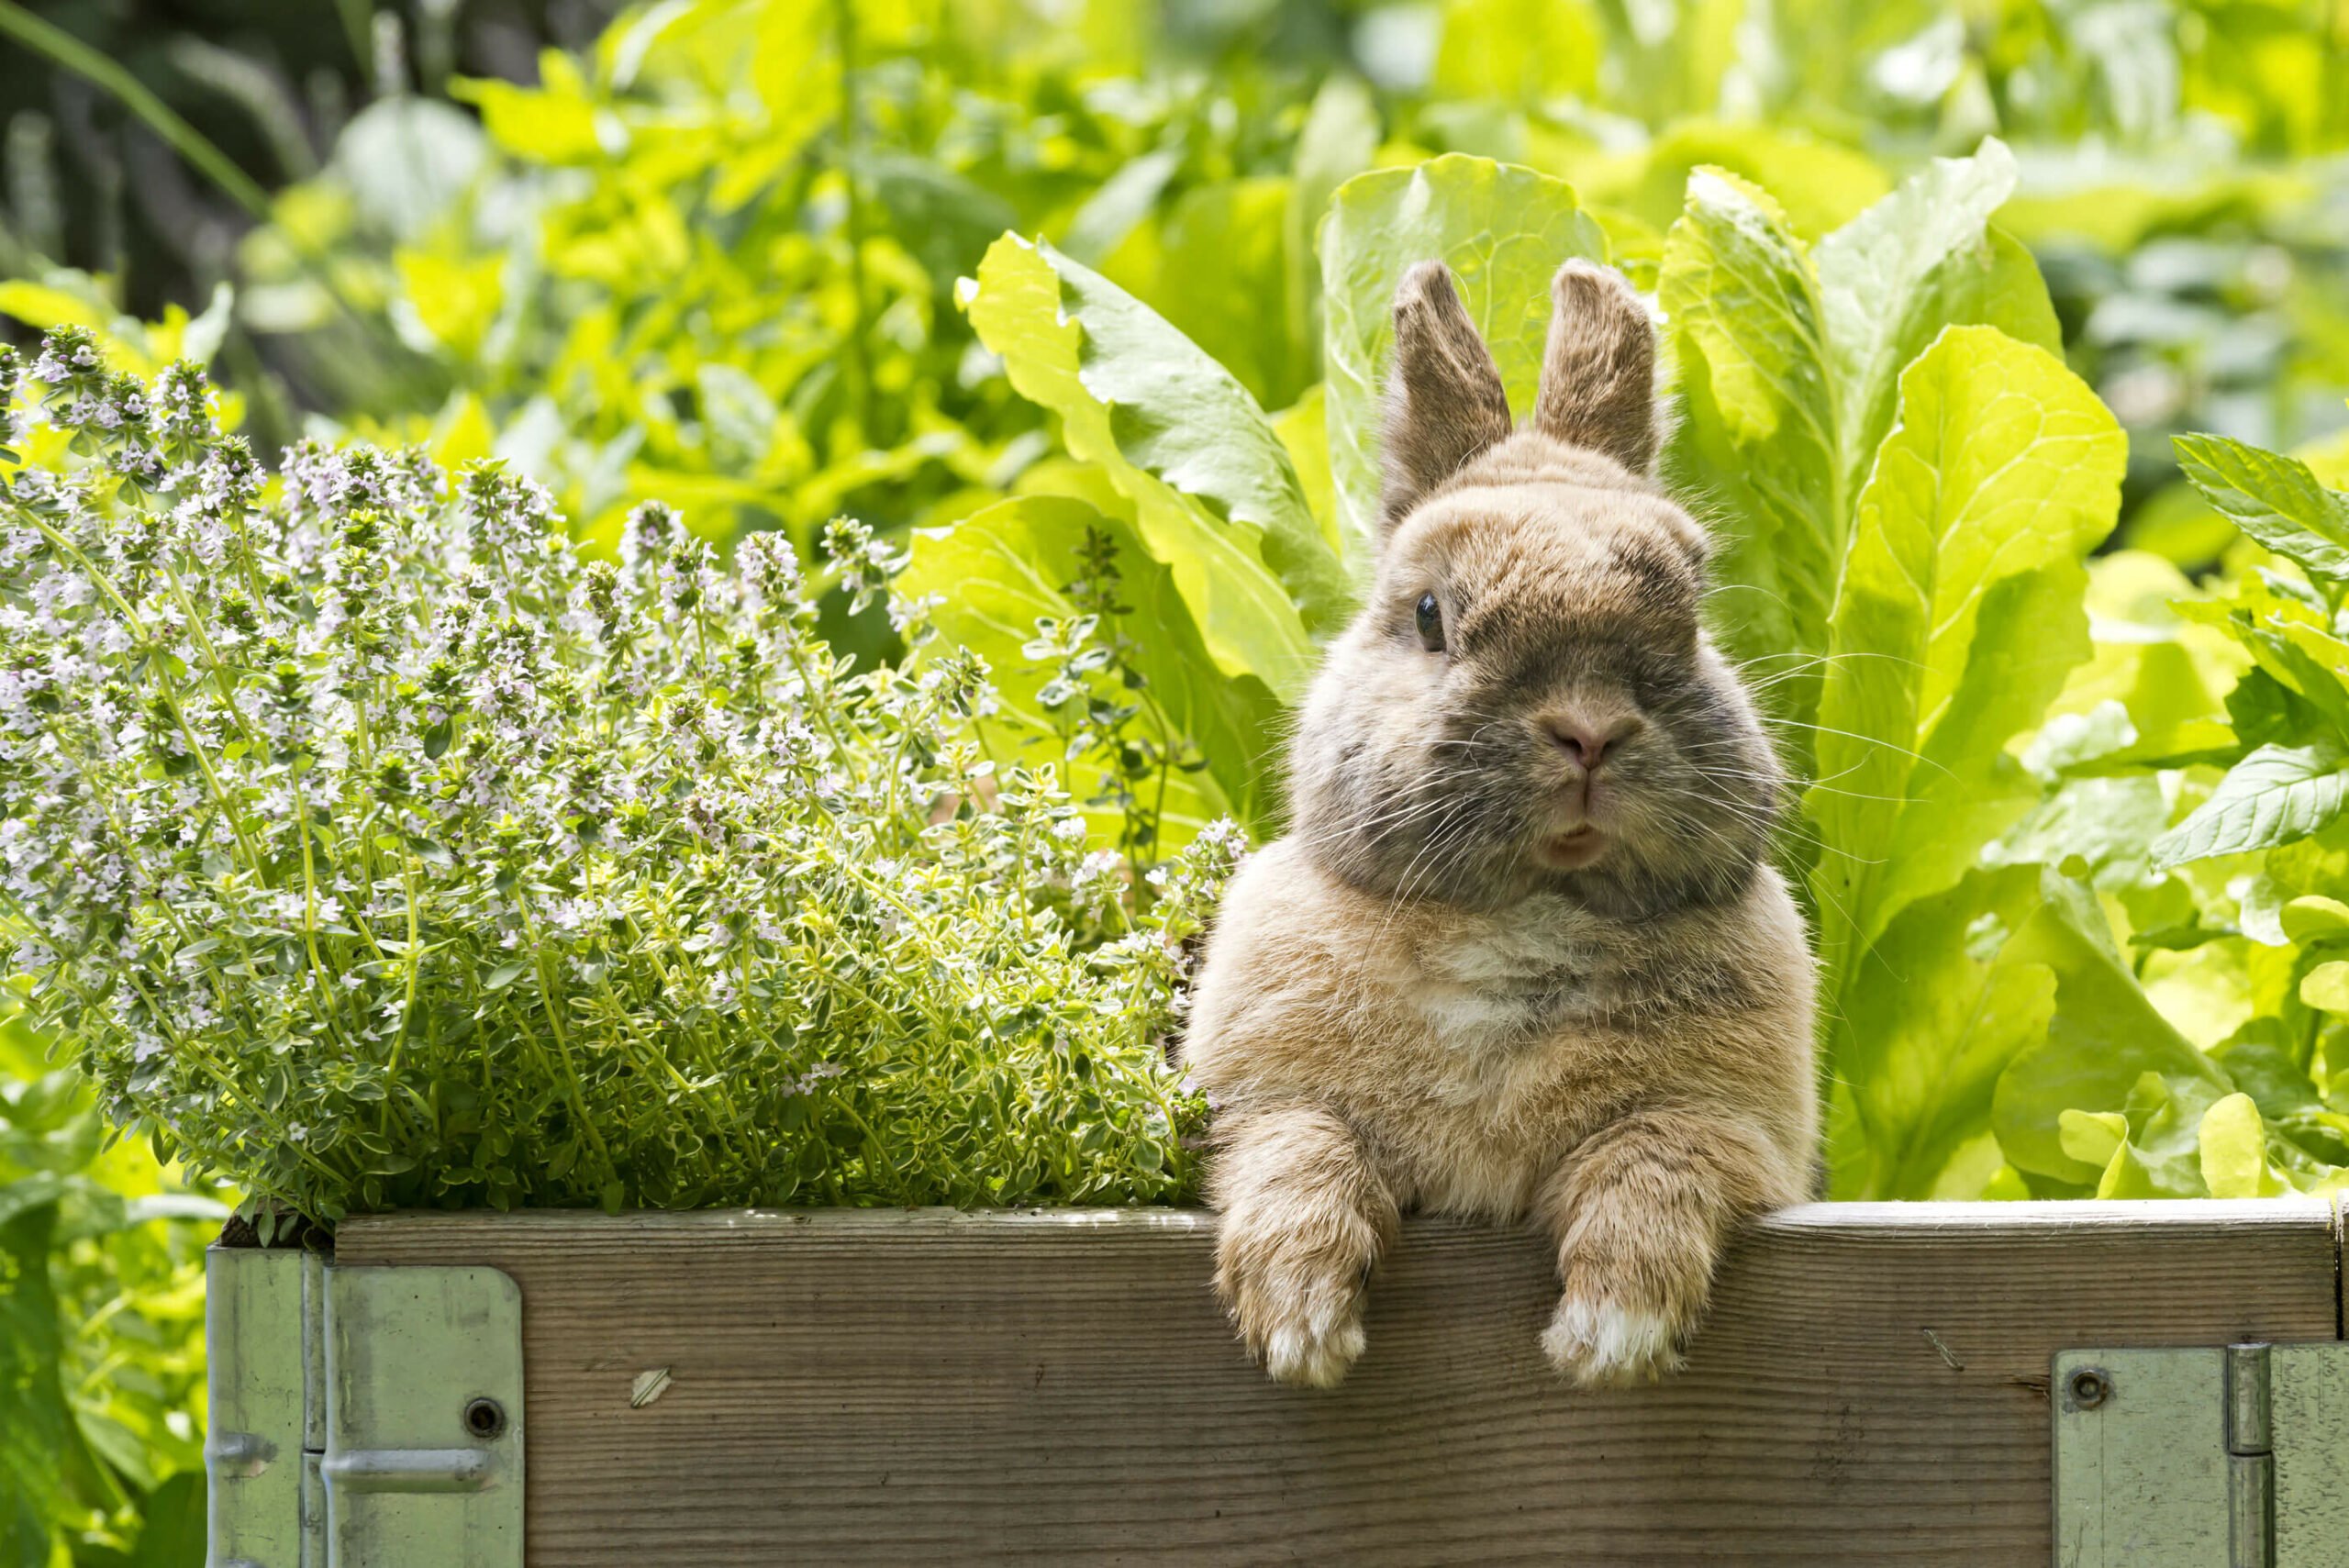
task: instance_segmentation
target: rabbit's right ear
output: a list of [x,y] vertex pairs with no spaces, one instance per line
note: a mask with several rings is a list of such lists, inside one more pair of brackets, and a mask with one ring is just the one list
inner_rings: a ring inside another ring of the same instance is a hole
[[1639,475],[1653,470],[1659,438],[1654,390],[1655,328],[1639,297],[1623,275],[1613,268],[1577,259],[1562,264],[1552,284],[1553,307],[1532,421],[1535,428],[1564,443],[1599,451]]
[[1494,361],[1457,295],[1449,269],[1436,261],[1414,265],[1405,275],[1394,306],[1396,337],[1383,436],[1385,471],[1382,495],[1382,532],[1391,530],[1419,502],[1483,451],[1509,436],[1512,425],[1504,388]]

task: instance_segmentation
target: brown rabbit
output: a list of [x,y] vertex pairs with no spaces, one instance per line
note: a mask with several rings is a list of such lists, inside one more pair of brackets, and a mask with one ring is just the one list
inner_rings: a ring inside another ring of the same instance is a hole
[[1675,1366],[1733,1223],[1805,1195],[1815,1140],[1812,967],[1798,911],[1766,854],[1784,782],[1749,697],[1699,626],[1705,535],[1654,482],[1653,329],[1635,293],[1613,272],[1576,261],[1562,268],[1531,428],[1514,433],[1497,371],[1440,263],[1414,268],[1397,298],[1380,561],[1365,606],[1333,645],[1307,700],[1291,757],[1294,830],[1253,857],[1231,884],[1209,945],[1186,1051],[1189,1070],[1219,1103],[1209,1193],[1222,1214],[1216,1284],[1250,1347],[1280,1381],[1333,1385],[1363,1350],[1367,1278],[1408,1208],[1511,1222],[1533,1215],[1555,1240],[1564,1294],[1542,1345],[1559,1370],[1585,1385],[1644,1381]]

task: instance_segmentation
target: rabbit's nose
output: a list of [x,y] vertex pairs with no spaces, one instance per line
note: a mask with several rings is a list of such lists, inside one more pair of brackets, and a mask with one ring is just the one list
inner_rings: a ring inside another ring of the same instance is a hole
[[1608,753],[1641,728],[1642,722],[1637,716],[1624,715],[1596,723],[1568,713],[1552,712],[1539,721],[1542,730],[1557,745],[1578,762],[1586,773],[1595,772]]

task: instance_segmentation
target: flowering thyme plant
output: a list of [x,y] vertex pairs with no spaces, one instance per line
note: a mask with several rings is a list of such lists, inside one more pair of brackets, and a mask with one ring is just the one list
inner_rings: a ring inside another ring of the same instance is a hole
[[[1178,1012],[1183,949],[1239,850],[1237,832],[1209,832],[1140,887],[1086,866],[1083,821],[1047,773],[992,769],[984,753],[991,693],[976,659],[932,645],[922,604],[892,603],[916,662],[857,673],[819,641],[798,562],[777,536],[748,539],[729,569],[657,504],[629,517],[618,564],[575,556],[543,491],[487,463],[446,477],[419,452],[298,446],[274,481],[216,422],[200,372],[174,365],[149,386],[107,373],[85,335],[48,339],[0,450],[0,908],[33,1016],[76,1039],[117,1123],[313,1218],[401,1205],[1147,1202],[1186,1195],[1198,1106],[1167,1070],[1163,1042]],[[846,521],[827,540],[837,572],[859,598],[885,595],[899,558]],[[0,357],[0,410],[9,406],[17,368]]]

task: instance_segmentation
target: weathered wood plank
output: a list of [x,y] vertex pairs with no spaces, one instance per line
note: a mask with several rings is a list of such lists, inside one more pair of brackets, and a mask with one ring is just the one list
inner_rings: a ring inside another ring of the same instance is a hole
[[[403,1216],[348,1221],[338,1239],[340,1263],[493,1263],[524,1289],[529,1562],[565,1567],[937,1561],[1695,1563],[2034,1565],[2050,1561],[2048,1359],[2058,1347],[2334,1339],[2338,1308],[2333,1211],[2321,1202],[2108,1205],[1818,1206],[1771,1218],[1737,1244],[1688,1373],[1657,1389],[1586,1394],[1559,1385],[1535,1347],[1554,1299],[1550,1255],[1532,1236],[1415,1221],[1375,1292],[1368,1354],[1335,1394],[1275,1388],[1245,1360],[1208,1293],[1212,1217],[1173,1212]],[[664,1366],[674,1380],[657,1402],[631,1409],[631,1379]]]

